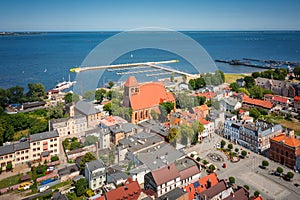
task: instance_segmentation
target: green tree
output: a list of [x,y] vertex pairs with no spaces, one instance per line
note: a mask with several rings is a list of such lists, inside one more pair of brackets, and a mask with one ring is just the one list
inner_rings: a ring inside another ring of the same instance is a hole
[[205,165],[209,164],[208,163],[208,161],[204,160],[201,162]]
[[55,155],[51,157],[51,162],[58,161],[59,159],[60,158],[56,155]]
[[250,95],[249,91],[245,88],[241,87],[243,88],[239,88],[238,91],[239,93],[243,93],[249,96]]
[[255,81],[253,77],[251,76],[246,76],[245,78],[244,76],[245,86],[246,88],[250,88],[254,86],[255,85]]
[[225,148],[223,147],[227,144],[226,143],[223,139],[221,142],[221,148]]
[[[201,124],[198,120],[197,122],[196,120],[192,122],[192,128],[194,131],[194,137],[196,141],[198,141],[198,137],[200,133],[201,134],[205,129],[203,125],[204,124]],[[195,143],[196,143],[196,142],[192,142]]]
[[254,79],[260,77],[260,72],[254,72],[253,71],[252,76]]
[[187,144],[191,143],[189,141],[193,138],[194,134],[194,132],[193,128],[185,124],[181,124],[180,127],[181,137],[183,137],[187,139]]
[[170,143],[174,141],[176,139],[181,138],[180,135],[180,133],[178,129],[176,128],[173,128],[169,129],[169,132],[167,138]]
[[154,110],[152,109],[150,113],[150,114],[152,118],[152,119],[157,120],[158,118],[158,113]]
[[287,175],[288,179],[292,179],[294,177],[294,173],[292,172],[287,172],[286,177]]
[[259,191],[255,191],[254,194],[255,197],[257,197],[261,194],[260,193]]
[[6,169],[8,171],[9,171],[13,169],[12,163],[10,161],[8,164],[7,162]]
[[28,99],[28,101],[39,101],[44,99],[45,97],[45,89],[43,84],[39,83],[33,84],[35,83],[29,83],[28,86],[28,91],[26,95],[27,95]]
[[247,151],[243,150],[241,153],[241,154],[243,157],[247,156]]
[[112,88],[114,86],[114,82],[112,81],[111,80],[108,84],[108,88]]
[[174,109],[174,103],[172,102],[164,102],[159,104],[161,105],[159,106],[163,106],[161,107],[159,107],[165,109],[168,114]]
[[253,87],[249,88],[249,92],[251,97],[253,98],[262,99],[264,94],[264,89],[260,86],[258,86],[254,85]]
[[239,149],[237,148],[235,148],[235,152],[238,153],[239,151]]
[[262,166],[266,167],[269,166],[269,162],[265,160],[262,161]]
[[80,170],[83,174],[85,167],[85,163],[98,159],[90,152],[89,152],[85,154],[82,158],[80,162]]
[[56,106],[54,106],[48,107],[48,115],[50,118],[51,119],[56,119],[63,118],[65,113],[65,111],[64,104],[61,102],[57,102]]
[[95,98],[95,91],[90,90],[85,92],[84,93],[83,98],[88,101],[93,101]]
[[72,150],[77,149],[82,147],[80,143],[81,142],[75,141],[73,142],[71,142],[70,150]]
[[208,166],[210,167],[209,168],[210,172],[211,172],[215,171],[216,167],[212,164]]
[[254,118],[254,120],[258,119],[260,116],[261,115],[257,108],[251,108],[249,114],[250,116]]
[[242,186],[249,191],[250,187],[247,185]]
[[85,178],[83,178],[79,179],[76,183],[75,181],[74,187],[75,185],[75,190],[77,197],[80,197],[81,196],[86,192],[87,188],[87,182]]
[[72,102],[78,102],[79,100],[79,96],[76,94],[69,92],[64,96],[65,103],[68,104]]
[[233,145],[232,144],[228,144],[227,148],[228,146],[228,149],[232,150],[233,149]]
[[196,88],[196,84],[194,79],[190,79],[189,82],[189,89],[194,90]]
[[103,110],[109,112],[109,116],[110,115],[112,114],[112,103],[110,102],[108,103],[103,106]]
[[0,107],[2,107],[3,111],[7,102],[7,93],[5,89],[0,88]]
[[233,177],[229,177],[229,183],[234,184],[235,182],[235,178]]
[[98,142],[98,138],[97,137],[93,135],[90,135],[86,137],[84,144],[84,146],[88,146],[94,144],[96,144]]
[[196,96],[196,105],[194,106],[199,106],[204,104],[206,101],[206,97],[204,96]]
[[6,92],[9,102],[10,103],[23,103],[24,101],[24,96],[23,91],[24,93],[24,88],[19,86],[14,86],[16,87],[12,87],[6,90],[7,94]]
[[101,90],[96,90],[95,95],[96,100],[100,103],[102,102],[106,94],[106,90],[104,89],[99,89]]
[[278,166],[276,170],[279,174],[283,173],[283,168],[279,167]]
[[239,87],[237,83],[235,82],[230,84],[230,88],[233,90],[231,91],[238,92]]
[[300,66],[298,66],[294,68],[293,72],[296,78],[300,78]]
[[202,158],[198,157],[195,159],[199,162],[202,160],[200,159]]

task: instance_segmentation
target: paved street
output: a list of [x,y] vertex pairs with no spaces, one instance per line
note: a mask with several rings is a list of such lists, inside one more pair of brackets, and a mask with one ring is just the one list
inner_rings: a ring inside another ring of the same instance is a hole
[[[286,181],[279,177],[269,174],[269,170],[275,170],[279,166],[283,168],[285,173],[292,170],[272,161],[267,158],[252,152],[238,145],[234,145],[233,151],[237,147],[241,153],[241,150],[245,150],[251,154],[248,154],[248,158],[242,159],[237,163],[233,163],[229,161],[223,152],[216,150],[215,145],[223,139],[226,141],[226,148],[229,142],[225,139],[215,134],[212,138],[207,138],[201,143],[186,149],[187,153],[195,151],[200,155],[201,159],[205,159],[210,162],[216,165],[218,169],[216,172],[220,179],[227,179],[231,176],[235,177],[237,185],[248,185],[250,188],[250,194],[253,195],[254,191],[258,190],[266,199],[283,199],[296,200],[300,199],[300,190],[294,186],[294,183],[300,183],[300,174],[296,174],[291,182]],[[210,153],[215,153],[220,155],[224,158],[224,162],[213,162],[207,155]],[[268,169],[263,169],[259,168],[263,160],[267,160],[269,163]],[[222,168],[223,163],[226,163],[226,169]],[[205,171],[202,176],[206,175]]]

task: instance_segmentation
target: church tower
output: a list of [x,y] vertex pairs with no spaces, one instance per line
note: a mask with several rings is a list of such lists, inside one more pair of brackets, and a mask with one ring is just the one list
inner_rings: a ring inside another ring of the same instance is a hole
[[130,97],[139,93],[139,86],[137,81],[135,77],[134,76],[130,76],[127,80],[124,85],[124,100],[123,102],[124,106],[129,107],[130,107]]

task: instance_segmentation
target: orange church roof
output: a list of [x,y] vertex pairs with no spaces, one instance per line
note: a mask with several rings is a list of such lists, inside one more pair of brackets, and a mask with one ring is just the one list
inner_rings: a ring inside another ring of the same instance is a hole
[[[139,89],[139,93],[130,97],[130,103],[133,110],[140,110],[157,106],[161,103],[167,101],[175,102],[175,98],[171,92],[167,92],[162,82],[154,82],[152,83],[146,83],[142,85],[140,85]],[[127,81],[131,78],[126,81],[130,82],[127,84],[131,83],[131,81]]]
[[277,142],[284,142],[285,145],[292,147],[296,147],[300,146],[300,140],[292,137],[287,137],[286,135],[282,134],[279,135],[272,138],[270,139]]

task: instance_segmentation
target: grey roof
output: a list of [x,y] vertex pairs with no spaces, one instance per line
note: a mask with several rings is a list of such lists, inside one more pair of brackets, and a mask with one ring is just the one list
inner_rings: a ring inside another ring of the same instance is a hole
[[82,114],[87,115],[91,115],[96,114],[102,111],[96,109],[92,102],[80,101],[78,101],[75,105],[75,109],[82,113]]
[[227,104],[231,106],[235,106],[238,102],[239,101],[231,97],[228,98],[221,99],[221,101],[223,101]]
[[107,171],[107,175],[111,177],[115,180],[127,180],[129,177],[127,174],[120,170],[117,170],[113,168],[108,168]]
[[24,149],[29,149],[30,147],[30,145],[28,141],[24,141],[26,142],[15,143],[14,146],[15,151],[23,150]]
[[62,176],[67,175],[74,172],[79,170],[77,166],[75,165],[77,164],[73,164],[73,165],[68,166],[64,168],[58,170],[58,173],[60,177]]
[[14,146],[12,145],[6,145],[4,146],[0,146],[0,155],[2,156],[3,155],[10,154],[14,152]]
[[34,134],[29,136],[30,142],[38,141],[52,138],[56,137],[60,137],[59,136],[56,130],[53,130],[55,131],[45,132]]
[[86,177],[82,176],[84,175],[80,175],[75,177],[74,176],[73,181],[77,182],[79,180]]
[[171,163],[180,158],[184,156],[184,153],[175,149],[174,147],[169,144],[165,142],[164,142],[160,144],[142,151],[137,154],[138,159],[143,163],[151,170],[157,169],[167,165],[167,164]]
[[130,170],[130,174],[137,174],[144,171],[150,171],[148,167],[144,164],[142,165],[141,165]]
[[13,153],[16,151],[24,150],[25,149],[29,149],[30,147],[29,142],[27,141],[23,142],[20,142],[12,144],[1,146],[0,147],[0,156]]
[[104,163],[101,159],[97,160],[94,160],[87,163],[86,162],[86,166],[89,170],[91,172],[100,168],[104,168],[106,167]]
[[186,169],[191,168],[193,166],[197,166],[197,164],[196,162],[189,158],[181,158],[183,159],[176,160],[174,163],[178,171],[182,171]]
[[174,200],[178,199],[187,193],[187,192],[180,188],[176,187],[176,188],[163,195],[158,198],[155,199],[158,200],[163,200],[167,199]]

